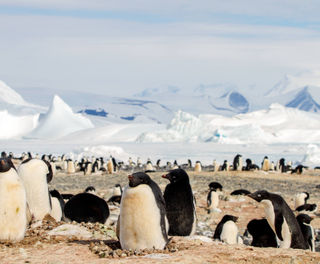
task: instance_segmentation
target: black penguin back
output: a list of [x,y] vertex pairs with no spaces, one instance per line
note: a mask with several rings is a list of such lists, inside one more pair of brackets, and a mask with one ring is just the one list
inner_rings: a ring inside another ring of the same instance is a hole
[[79,193],[79,194],[72,196],[69,201],[65,204],[64,211],[66,217],[73,221],[79,222],[93,222],[91,223],[99,222],[104,224],[109,216],[110,212],[109,213],[109,208],[105,200],[93,194],[89,193]]
[[189,178],[186,172],[182,169],[177,169],[169,172],[166,176],[171,182],[166,186],[164,193],[164,199],[165,199],[167,215],[169,223],[169,235],[186,236],[191,234],[194,221],[196,221],[195,216],[194,198],[193,194],[192,189],[189,182]]
[[277,247],[277,243],[276,236],[274,232],[266,219],[253,219],[248,223],[247,228],[248,232],[252,235],[253,239],[251,245],[251,246],[258,247]]

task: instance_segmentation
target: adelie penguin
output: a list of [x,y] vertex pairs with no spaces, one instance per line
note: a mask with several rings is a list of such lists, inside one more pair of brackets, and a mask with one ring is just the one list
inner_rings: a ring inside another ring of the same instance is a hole
[[251,246],[258,247],[277,247],[277,241],[276,236],[274,232],[266,219],[254,219],[249,222],[247,226],[247,230],[251,235],[253,239],[252,240]]
[[218,224],[215,231],[214,236],[213,238],[219,240],[228,244],[242,244],[243,242],[241,238],[238,233],[238,228],[236,224],[238,217],[231,215],[224,215],[220,222]]
[[14,166],[10,159],[2,158],[0,160],[0,241],[21,241],[24,237],[26,231],[27,223],[27,204],[25,188],[21,179],[18,175]]
[[280,248],[288,248],[307,249],[308,247],[305,241],[298,223],[292,211],[287,204],[283,198],[279,195],[269,192],[265,190],[261,190],[254,193],[249,194],[248,196],[257,201],[262,203],[264,207],[266,218],[270,226],[276,235],[280,242]]
[[167,215],[169,223],[169,235],[186,236],[193,235],[195,231],[197,218],[196,217],[195,204],[195,200],[193,194],[192,189],[189,182],[189,177],[187,173],[182,169],[171,170],[168,174],[161,176],[167,179],[171,182],[166,186],[164,193],[164,197],[166,205]]
[[31,213],[35,220],[42,220],[45,215],[50,213],[52,208],[51,201],[48,188],[48,184],[53,178],[52,171],[50,163],[42,160],[29,158],[21,163],[18,169],[18,174],[21,178],[25,187],[28,205]]
[[104,224],[109,216],[110,212],[109,213],[109,208],[106,201],[98,196],[88,192],[84,192],[75,195],[71,197],[69,201],[65,204],[64,211],[65,216],[68,220],[79,222],[77,223],[84,222],[89,222],[94,223],[98,222]]
[[167,234],[168,228],[168,222],[166,216],[165,202],[159,187],[145,172],[138,172],[128,176],[129,184],[124,190],[121,201],[120,210],[120,214],[117,226],[117,231],[122,249],[130,250],[153,249],[164,249],[168,242],[168,238]]
[[311,226],[311,222],[313,219],[313,218],[306,214],[299,214],[296,218],[299,224],[303,235],[308,245],[308,248],[313,252],[315,252],[315,233],[313,227]]
[[222,187],[223,188],[221,184],[217,182],[211,182],[209,185],[209,192],[207,196],[207,206],[208,214],[209,214],[214,211],[218,212],[222,212],[221,211],[218,207],[219,203],[219,195],[222,191]]

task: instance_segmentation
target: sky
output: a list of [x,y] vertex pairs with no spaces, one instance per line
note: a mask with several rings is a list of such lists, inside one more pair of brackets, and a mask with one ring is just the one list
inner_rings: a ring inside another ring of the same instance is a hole
[[89,91],[95,93],[116,96],[132,95],[145,89],[175,87],[179,87],[181,91],[194,89],[201,85],[228,84],[245,93],[254,91],[265,92],[273,87],[286,74],[297,74],[304,71],[320,70],[320,2],[316,0],[224,0],[175,1],[131,0],[118,1],[95,0],[0,0],[0,79],[12,87],[35,87],[62,90]]

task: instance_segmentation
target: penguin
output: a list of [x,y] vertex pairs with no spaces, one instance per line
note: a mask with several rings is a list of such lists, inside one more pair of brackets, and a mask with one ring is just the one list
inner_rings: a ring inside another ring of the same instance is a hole
[[219,167],[219,163],[215,160],[213,162],[213,171],[216,172],[218,171],[220,166]]
[[83,192],[75,195],[71,197],[69,201],[65,204],[64,211],[65,216],[68,220],[72,221],[81,222],[89,222],[94,223],[98,222],[104,224],[105,224],[108,217],[109,217],[110,213],[108,205],[105,200],[91,193],[87,192]]
[[194,234],[197,220],[195,206],[195,201],[191,186],[189,182],[189,177],[187,173],[182,169],[171,170],[168,174],[161,176],[167,179],[171,182],[166,186],[164,193],[164,197],[166,205],[167,215],[169,223],[169,235],[188,236]]
[[88,186],[84,191],[84,192],[94,194],[96,194],[96,190],[95,187],[91,186]]
[[294,169],[291,171],[291,174],[295,173],[300,174],[302,174],[305,169],[309,169],[308,168],[307,166],[304,166],[300,164],[301,165],[299,165]]
[[18,175],[16,170],[11,160],[6,158],[0,158],[0,241],[9,241],[16,242],[20,241],[24,238],[27,226],[27,204],[26,193],[25,188],[21,179]]
[[219,193],[217,191],[213,190],[209,190],[209,192],[207,196],[207,211],[209,215],[212,211],[219,211],[218,207],[219,203]]
[[227,244],[242,244],[242,240],[239,235],[238,232],[238,228],[236,224],[238,217],[231,215],[224,215],[220,222],[218,224],[215,231],[213,239],[216,239],[226,243]]
[[234,190],[234,191],[229,194],[231,195],[247,195],[251,193],[251,192],[245,189],[236,189],[238,190]]
[[309,249],[313,252],[315,252],[315,233],[313,227],[311,226],[311,222],[313,219],[313,218],[306,214],[299,214],[296,218],[300,227],[302,233],[306,242],[307,242],[308,246]]
[[283,198],[279,195],[269,192],[265,190],[261,190],[254,193],[248,194],[249,197],[263,204],[267,220],[270,226],[273,230],[280,241],[280,248],[287,248],[308,249],[307,245],[305,242],[298,223],[292,211],[287,204]]
[[57,222],[64,220],[64,209],[65,203],[62,196],[61,195],[58,191],[54,189],[49,192],[50,194],[51,203],[52,207],[50,214]]
[[296,211],[302,213],[313,213],[317,211],[317,205],[315,204],[304,204],[296,208]]
[[266,219],[253,219],[247,224],[247,228],[248,232],[252,235],[253,240],[252,241],[251,246],[258,247],[277,247],[277,243],[276,236],[274,232]]
[[306,204],[308,199],[309,199],[310,196],[308,192],[301,192],[303,193],[299,193],[295,195],[294,200],[295,208],[297,208],[302,205]]
[[27,199],[27,201],[30,211],[34,218],[34,220],[42,220],[46,214],[50,214],[51,210],[50,195],[49,196],[48,184],[52,178],[52,171],[50,163],[46,161],[38,159],[27,159],[21,163],[18,169],[18,174],[21,178],[25,187]]
[[114,203],[112,204],[116,203],[120,204],[121,202],[122,192],[123,194],[122,188],[120,184],[116,184],[113,190],[113,196],[108,199],[107,203]]
[[67,162],[67,172],[68,174],[72,174],[75,173],[75,166],[74,162],[70,159],[68,159]]
[[149,158],[146,164],[145,173],[148,173],[155,172],[155,170],[150,159]]
[[87,175],[91,175],[92,171],[92,163],[88,161],[85,163],[84,173],[85,177]]
[[224,162],[222,166],[221,167],[221,171],[229,171],[229,165],[227,160],[224,160]]
[[112,158],[110,158],[107,163],[107,170],[108,174],[112,174],[114,171],[113,163],[111,159]]
[[201,172],[202,170],[202,166],[200,161],[196,161],[194,168],[194,171],[197,172]]
[[208,214],[209,214],[213,211],[220,211],[220,209],[218,209],[219,201],[219,195],[222,191],[223,188],[221,184],[217,182],[212,182],[208,185],[209,187],[209,192],[207,196],[207,206]]
[[168,221],[166,215],[165,202],[159,187],[149,176],[149,175],[143,172],[137,172],[128,176],[129,184],[124,190],[121,201],[120,210],[120,214],[117,226],[117,231],[122,249],[130,250],[153,249],[164,249],[168,242]]
[[262,169],[264,171],[269,171],[270,169],[270,164],[269,160],[267,156],[265,156],[262,162],[261,170]]
[[233,162],[233,170],[236,171],[241,171],[242,169],[242,155],[238,154],[237,154],[234,159]]

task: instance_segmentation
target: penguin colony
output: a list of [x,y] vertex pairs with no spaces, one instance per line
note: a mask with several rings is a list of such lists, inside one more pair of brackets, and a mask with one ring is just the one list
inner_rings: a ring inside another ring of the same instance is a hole
[[[197,161],[193,169],[191,159],[188,163],[179,165],[177,161],[161,166],[161,159],[153,166],[150,158],[144,166],[139,158],[136,163],[130,158],[127,166],[122,162],[118,162],[111,156],[105,164],[103,158],[84,158],[79,162],[68,159],[64,156],[56,158],[50,155],[43,155],[41,159],[33,158],[31,153],[24,154],[19,158],[14,158],[13,154],[7,155],[2,151],[0,161],[0,240],[17,242],[23,239],[30,220],[35,221],[41,220],[48,214],[58,221],[95,222],[105,224],[110,214],[108,204],[119,205],[120,213],[117,225],[117,231],[122,249],[140,250],[145,248],[164,249],[169,241],[169,236],[189,236],[194,234],[197,222],[196,210],[196,203],[186,170],[192,170],[196,173],[203,170],[212,171],[247,171],[260,169],[251,159],[246,159],[246,165],[242,166],[242,155],[236,154],[231,167],[226,159],[221,166],[214,160],[214,164],[206,167]],[[307,204],[310,194],[306,192],[299,193],[294,198],[295,210],[291,210],[287,203],[280,195],[261,190],[251,193],[243,188],[234,191],[229,195],[245,195],[262,204],[265,212],[265,218],[252,220],[248,223],[246,233],[252,236],[252,246],[263,247],[273,247],[307,249],[315,252],[315,233],[311,224],[312,218],[308,213],[314,213],[317,209],[316,204]],[[123,190],[119,184],[114,187],[113,196],[107,201],[97,195],[94,186],[89,186],[85,191],[75,195],[67,194],[60,194],[58,190],[49,190],[48,186],[54,175],[59,170],[69,174],[81,172],[88,176],[94,173],[101,173],[111,174],[121,170],[137,171],[128,176],[128,185]],[[238,216],[224,215],[216,227],[213,238],[228,244],[243,244],[237,225]],[[283,158],[275,165],[265,156],[261,164],[261,170],[268,171],[278,170],[283,173],[296,173],[301,174],[306,167],[299,165],[294,169],[290,163],[286,165]],[[220,196],[224,192],[221,184],[217,182],[210,182],[207,198],[207,206],[208,214],[222,211],[218,209]],[[161,177],[170,180],[163,193],[157,184],[147,173],[170,170]],[[12,161],[18,164],[17,169]],[[28,219],[29,213],[33,219]]]

